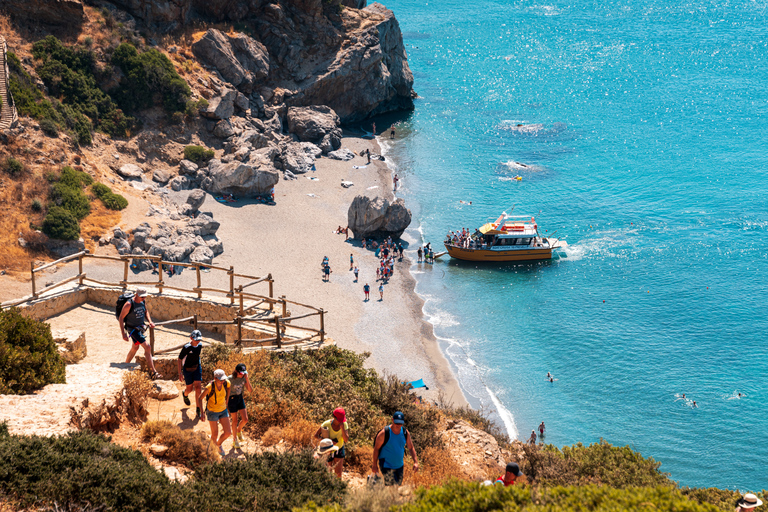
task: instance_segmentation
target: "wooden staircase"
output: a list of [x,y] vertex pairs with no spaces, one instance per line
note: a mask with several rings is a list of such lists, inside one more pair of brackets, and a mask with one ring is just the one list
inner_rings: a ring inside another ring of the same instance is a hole
[[4,37],[0,36],[0,48],[2,55],[0,62],[0,98],[2,101],[2,108],[0,111],[0,131],[11,128],[18,122],[18,116],[9,87],[9,69],[7,63],[7,45]]

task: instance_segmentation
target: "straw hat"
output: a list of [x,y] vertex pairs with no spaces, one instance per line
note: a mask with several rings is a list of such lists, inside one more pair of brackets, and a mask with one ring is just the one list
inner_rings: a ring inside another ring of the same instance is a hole
[[742,499],[738,503],[739,507],[744,508],[749,508],[749,509],[757,507],[763,504],[763,503],[755,494],[750,493],[743,495]]
[[339,447],[334,445],[333,441],[330,439],[322,439],[320,442],[316,451],[316,455],[322,455],[331,452],[338,451]]

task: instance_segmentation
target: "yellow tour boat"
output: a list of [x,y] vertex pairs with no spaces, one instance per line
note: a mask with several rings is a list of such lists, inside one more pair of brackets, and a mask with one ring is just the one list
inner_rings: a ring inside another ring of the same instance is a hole
[[553,250],[567,247],[567,243],[562,240],[539,236],[538,227],[534,217],[519,216],[511,217],[505,212],[494,222],[486,223],[470,235],[467,231],[455,233],[449,233],[444,244],[449,255],[454,258],[469,261],[503,262],[545,260],[552,258]]

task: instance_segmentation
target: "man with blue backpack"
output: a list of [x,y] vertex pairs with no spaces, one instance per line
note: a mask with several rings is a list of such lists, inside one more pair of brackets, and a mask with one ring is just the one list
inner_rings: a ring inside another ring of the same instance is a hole
[[413,460],[413,470],[418,471],[419,466],[417,456],[410,434],[404,426],[404,414],[398,411],[393,414],[392,424],[378,432],[374,439],[374,447],[372,471],[375,476],[380,472],[384,479],[386,485],[402,485],[404,470],[404,461],[405,449],[407,448]]

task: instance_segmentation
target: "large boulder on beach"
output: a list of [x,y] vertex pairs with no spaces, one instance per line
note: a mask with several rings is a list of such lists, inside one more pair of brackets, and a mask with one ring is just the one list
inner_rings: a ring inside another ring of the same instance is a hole
[[239,196],[253,197],[267,194],[279,181],[279,173],[269,162],[252,161],[247,164],[236,161],[224,163],[218,160],[212,160],[209,165],[209,179],[204,180],[204,185],[207,191],[213,194],[233,194]]
[[354,199],[348,210],[348,225],[352,230],[356,239],[371,237],[388,237],[399,238],[411,222],[412,216],[410,211],[405,207],[403,199],[399,198],[392,202],[382,197],[372,198],[360,195]]
[[306,143],[291,142],[287,144],[281,145],[281,149],[280,160],[282,164],[282,168],[295,174],[303,174],[313,169],[315,158],[312,151],[307,151],[302,144],[310,144]]
[[287,113],[288,131],[297,135],[300,141],[318,143],[324,138],[326,134],[335,133],[342,134],[339,127],[340,119],[334,110],[327,106],[319,105],[306,107],[289,107]]

